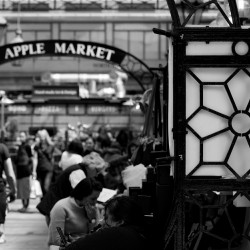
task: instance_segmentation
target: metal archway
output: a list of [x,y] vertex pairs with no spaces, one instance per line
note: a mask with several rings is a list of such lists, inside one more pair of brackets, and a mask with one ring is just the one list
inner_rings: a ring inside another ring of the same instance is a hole
[[111,64],[119,65],[123,71],[132,76],[138,83],[141,87],[144,92],[145,90],[144,84],[145,85],[151,84],[154,77],[154,73],[148,66],[139,59],[133,55],[120,49],[104,44],[92,42],[85,41],[67,40],[38,40],[34,41],[27,41],[22,43],[8,44],[0,47],[0,64],[2,64],[16,60],[21,59],[33,57],[48,56],[71,56],[80,57],[104,61]]

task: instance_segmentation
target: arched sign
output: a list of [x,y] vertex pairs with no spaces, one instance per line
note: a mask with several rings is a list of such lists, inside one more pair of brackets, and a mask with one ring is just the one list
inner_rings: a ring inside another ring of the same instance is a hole
[[60,40],[38,40],[36,41],[29,41],[21,43],[8,44],[0,47],[0,65],[12,61],[31,57],[46,56],[75,56],[104,61],[111,64],[119,65],[124,71],[132,76],[139,83],[143,90],[145,90],[144,85],[151,84],[154,74],[147,65],[137,58],[129,53],[117,48],[103,44],[91,42],[82,41]]

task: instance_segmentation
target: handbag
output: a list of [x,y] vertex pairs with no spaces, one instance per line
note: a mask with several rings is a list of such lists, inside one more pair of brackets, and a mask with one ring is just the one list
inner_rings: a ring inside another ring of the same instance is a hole
[[43,194],[42,189],[40,183],[37,179],[32,179],[31,182],[31,187],[30,198],[33,199],[39,198],[43,196]]

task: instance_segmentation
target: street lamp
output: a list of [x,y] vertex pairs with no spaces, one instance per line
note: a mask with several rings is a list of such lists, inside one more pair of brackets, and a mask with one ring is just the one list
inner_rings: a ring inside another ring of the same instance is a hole
[[9,99],[6,95],[5,91],[1,90],[0,91],[1,107],[1,139],[2,143],[4,140],[5,130],[4,126],[5,128],[4,114],[5,106],[8,105],[13,104],[14,102],[13,100]]
[[[15,38],[9,43],[20,43],[24,42],[22,35],[21,22],[20,17],[21,9],[20,0],[19,0],[18,4],[18,8],[17,25],[16,34]],[[18,67],[22,66],[22,64],[21,60],[15,60],[14,62],[13,60],[12,66]]]

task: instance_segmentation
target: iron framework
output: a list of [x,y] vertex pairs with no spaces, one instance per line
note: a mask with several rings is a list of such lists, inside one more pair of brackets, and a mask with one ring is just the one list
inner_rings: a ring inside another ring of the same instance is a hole
[[[239,16],[235,0],[229,0],[230,17],[223,8],[218,1],[214,0],[196,5],[187,0],[181,1],[187,5],[187,15],[183,18],[181,14],[180,5],[173,0],[167,0],[172,18],[173,25],[171,31],[163,31],[155,30],[157,34],[165,35],[171,39],[173,47],[173,58],[168,62],[173,64],[173,115],[173,126],[168,129],[173,135],[173,156],[166,155],[166,158],[173,160],[173,180],[174,196],[164,232],[164,249],[174,249],[178,250],[191,249],[237,249],[245,244],[249,247],[250,224],[248,214],[250,181],[249,179],[250,169],[247,161],[243,163],[243,151],[249,154],[250,142],[250,48],[250,29],[242,27],[242,20]],[[224,20],[224,27],[218,26],[190,26],[190,20],[195,13],[210,5],[216,6],[220,15]],[[240,129],[235,124],[236,116],[243,115],[247,121],[247,125]],[[213,77],[213,70],[219,74],[225,71],[225,79]],[[223,94],[227,104],[215,105]],[[243,197],[247,205],[239,207],[238,201]],[[236,92],[243,89],[240,100],[236,100]],[[215,146],[217,141],[227,138],[219,148]],[[189,111],[189,103],[194,99],[198,101]],[[188,149],[194,145],[198,153],[193,153]],[[205,47],[202,53],[197,52],[200,45]],[[194,88],[196,92],[190,92],[190,84]],[[217,128],[213,125],[217,122],[221,125]],[[224,176],[220,171],[221,169],[228,174]],[[204,169],[213,174],[205,174]],[[243,51],[239,50],[239,46],[246,49]],[[234,156],[238,161],[231,160]],[[216,51],[217,44],[220,49]],[[220,157],[215,157],[216,153]],[[226,47],[227,51],[223,52]]]

